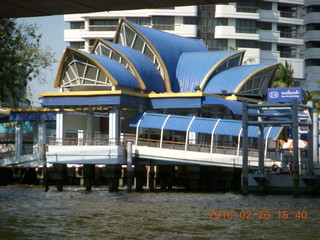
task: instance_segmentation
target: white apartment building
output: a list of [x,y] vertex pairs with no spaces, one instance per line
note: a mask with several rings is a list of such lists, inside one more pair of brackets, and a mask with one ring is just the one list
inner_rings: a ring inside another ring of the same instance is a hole
[[305,3],[306,10],[306,14],[304,18],[305,22],[306,30],[304,37],[305,44],[306,48],[305,55],[305,80],[304,84],[308,89],[312,90],[319,89],[320,83],[316,82],[320,80],[320,0],[306,0]]
[[251,63],[282,62],[288,61],[294,70],[294,76],[297,86],[301,85],[307,91],[319,90],[319,84],[315,81],[320,79],[319,75],[320,71],[320,4],[319,0],[267,0],[259,2],[255,1],[249,2],[241,2],[218,5],[191,6],[160,9],[152,9],[128,11],[121,11],[65,15],[65,21],[70,23],[70,29],[65,30],[65,41],[70,43],[72,47],[88,51],[97,37],[112,40],[120,18],[124,17],[134,22],[186,37],[199,38],[203,40],[210,50],[223,50],[234,47],[240,49],[246,49],[245,60]]
[[158,9],[132,10],[128,11],[116,11],[80,14],[65,15],[64,20],[70,23],[70,29],[65,30],[64,35],[64,40],[70,43],[70,46],[76,48],[89,51],[96,38],[100,38],[112,40],[115,34],[118,23],[120,18],[125,18],[140,25],[147,26],[179,35],[184,37],[197,38],[197,27],[196,23],[197,13],[197,6],[188,6],[186,7],[177,7]]

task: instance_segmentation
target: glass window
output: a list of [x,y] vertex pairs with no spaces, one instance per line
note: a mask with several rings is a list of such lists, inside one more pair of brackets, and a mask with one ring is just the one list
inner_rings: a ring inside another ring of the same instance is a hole
[[174,17],[172,16],[156,16],[152,17],[152,24],[153,28],[160,30],[174,30]]
[[256,48],[256,41],[250,40],[236,40],[236,47],[243,48]]
[[135,34],[130,28],[126,26],[125,28],[125,32],[126,36],[125,34],[127,46],[131,47]]
[[85,43],[83,42],[70,42],[70,47],[77,49],[84,49],[84,47]]
[[306,42],[306,48],[320,48],[320,41],[309,41],[311,42]]
[[236,32],[239,33],[256,33],[256,21],[254,20],[240,19],[236,19]]
[[196,25],[196,18],[194,17],[183,17],[183,24],[190,25]]
[[141,38],[137,36],[135,41],[133,45],[133,49],[137,50],[138,51],[142,52],[143,46],[144,46],[144,42]]
[[84,29],[84,22],[82,21],[78,22],[70,22],[70,29]]
[[89,22],[89,31],[114,31],[117,29],[118,23],[118,19],[90,19]]
[[312,6],[308,6],[307,9],[307,13],[318,12],[320,12],[320,6],[316,5]]
[[257,42],[257,47],[261,49],[262,50],[266,50],[271,51],[272,49],[272,44],[267,42]]
[[315,30],[316,31],[320,30],[320,24],[307,24],[306,27],[307,31],[311,31]]
[[93,67],[89,66],[87,66],[87,70],[85,76],[85,78],[92,79],[96,80],[94,79],[96,79],[97,69]]
[[320,66],[320,59],[306,59],[305,62],[306,66]]
[[144,53],[153,63],[154,57],[154,55],[150,48],[147,46],[145,49]]
[[272,23],[266,22],[257,22],[257,25],[256,25],[258,29],[267,30],[272,30]]
[[228,19],[226,18],[216,18],[215,21],[215,25],[218,26],[228,26]]

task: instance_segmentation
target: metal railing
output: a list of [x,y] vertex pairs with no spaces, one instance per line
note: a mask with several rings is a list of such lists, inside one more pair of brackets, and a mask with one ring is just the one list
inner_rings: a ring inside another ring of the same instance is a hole
[[59,146],[90,146],[115,145],[120,145],[124,141],[118,138],[53,138],[51,137],[47,139],[47,143],[48,145]]
[[[187,145],[187,149],[185,149],[185,142],[168,141],[164,140],[163,142],[162,140],[162,148],[169,149],[179,150],[183,150],[199,152],[210,153],[210,147],[212,147],[208,144],[198,144],[188,143]],[[224,154],[237,155],[237,147],[233,146],[232,146],[213,145],[212,152],[213,153]],[[160,140],[151,139],[139,138],[138,137],[138,141],[137,146],[143,146],[160,148]],[[249,155],[254,157],[258,156],[258,149],[254,149],[252,148],[248,150],[250,151]],[[239,153],[241,156],[242,152],[242,148],[240,148],[240,151]]]

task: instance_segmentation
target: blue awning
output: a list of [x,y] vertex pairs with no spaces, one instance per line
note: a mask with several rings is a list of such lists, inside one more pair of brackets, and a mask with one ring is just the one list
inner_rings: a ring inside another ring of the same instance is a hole
[[[242,125],[242,121],[238,120],[220,119],[214,119],[197,117],[185,116],[172,115],[152,113],[137,113],[130,125],[130,127],[148,128],[155,129],[159,129],[179,131],[185,131],[201,133],[210,134],[214,131],[214,135],[220,135],[237,136],[241,133]],[[282,127],[270,127],[264,127],[264,136],[270,139],[275,139],[279,133]],[[258,127],[254,126],[249,126],[248,131],[248,137],[258,137]]]
[[11,112],[9,117],[9,121],[56,121],[56,112]]

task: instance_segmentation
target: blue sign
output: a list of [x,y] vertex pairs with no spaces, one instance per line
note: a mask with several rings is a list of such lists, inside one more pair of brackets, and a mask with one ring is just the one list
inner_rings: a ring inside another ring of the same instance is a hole
[[294,87],[296,88],[269,88],[267,92],[267,101],[270,102],[290,102],[294,99],[297,99],[298,101],[302,101],[302,88],[298,87]]

